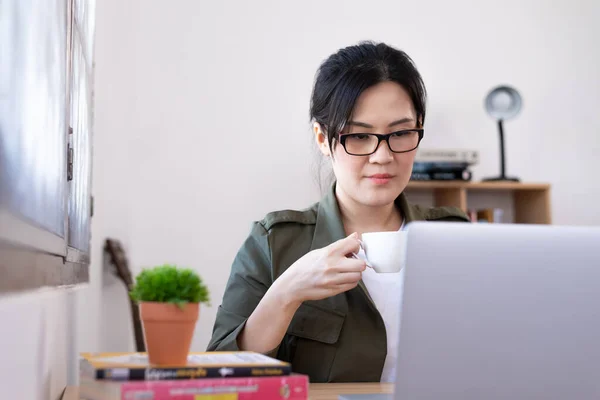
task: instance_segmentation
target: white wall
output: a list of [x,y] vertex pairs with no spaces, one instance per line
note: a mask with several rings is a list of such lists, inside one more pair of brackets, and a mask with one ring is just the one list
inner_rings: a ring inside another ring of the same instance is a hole
[[135,269],[169,261],[197,269],[211,288],[213,305],[202,310],[193,346],[194,350],[205,349],[234,254],[247,233],[251,221],[274,209],[304,207],[319,198],[310,168],[314,159],[308,120],[308,106],[312,82],[319,63],[333,51],[363,39],[382,40],[409,52],[423,75],[430,95],[424,146],[479,149],[483,162],[474,170],[476,179],[498,173],[498,141],[495,124],[484,112],[483,99],[490,87],[505,83],[516,86],[525,98],[521,116],[506,123],[508,173],[529,181],[551,182],[553,214],[555,224],[599,224],[600,185],[597,179],[600,124],[600,51],[599,2],[558,0],[554,2],[527,0],[493,1],[303,1],[203,2],[192,0],[174,2],[105,0],[97,3],[96,82],[96,124],[94,182],[97,209],[93,227],[96,280],[90,308],[80,311],[92,335],[102,329],[96,340],[87,338],[89,346],[105,350],[132,349],[125,291],[117,285],[102,289],[99,268],[100,243],[109,234],[124,241]]
[[135,92],[130,85],[131,77],[135,72],[131,60],[131,49],[136,46],[130,42],[128,33],[132,26],[129,21],[132,15],[132,3],[111,1],[96,2],[96,25],[95,48],[96,69],[94,78],[95,102],[93,153],[93,174],[94,216],[92,222],[92,249],[89,288],[77,293],[77,311],[78,348],[82,351],[120,351],[133,350],[133,340],[125,288],[117,279],[103,274],[103,247],[106,237],[119,238],[127,251],[131,231],[129,188],[133,173],[128,156],[129,134],[132,130],[130,109],[134,101]]
[[[0,399],[28,399],[33,400],[58,399],[69,380],[68,372],[74,370],[76,349],[71,341],[75,334],[72,330],[71,318],[73,314],[71,306],[73,292],[61,289],[43,289],[7,296],[0,296],[0,352],[2,360],[0,364]],[[83,287],[79,290],[85,291]]]

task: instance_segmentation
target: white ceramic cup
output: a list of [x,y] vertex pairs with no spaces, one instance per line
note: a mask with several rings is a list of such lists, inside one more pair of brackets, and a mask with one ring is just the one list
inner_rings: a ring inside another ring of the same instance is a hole
[[361,239],[366,258],[374,270],[379,273],[392,273],[399,272],[403,267],[405,259],[407,231],[390,231],[388,232],[375,232],[363,233]]

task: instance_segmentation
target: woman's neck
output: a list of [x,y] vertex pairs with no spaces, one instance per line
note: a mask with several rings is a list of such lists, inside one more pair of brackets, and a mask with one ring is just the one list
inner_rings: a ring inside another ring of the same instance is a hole
[[357,231],[360,234],[368,232],[399,230],[402,224],[402,216],[398,208],[393,203],[383,206],[367,206],[360,204],[353,200],[342,191],[336,189],[336,195],[338,202],[345,231],[347,235]]

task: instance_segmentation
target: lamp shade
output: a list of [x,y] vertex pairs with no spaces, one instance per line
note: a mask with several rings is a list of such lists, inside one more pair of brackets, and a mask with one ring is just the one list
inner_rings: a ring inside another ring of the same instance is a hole
[[489,92],[485,100],[485,107],[488,114],[496,120],[507,120],[513,118],[520,112],[522,105],[522,98],[517,90],[508,86],[498,86]]

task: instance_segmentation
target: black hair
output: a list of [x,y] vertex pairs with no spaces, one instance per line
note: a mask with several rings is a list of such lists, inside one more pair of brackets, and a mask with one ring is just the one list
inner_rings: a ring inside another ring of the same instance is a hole
[[310,104],[310,118],[320,124],[327,137],[330,148],[350,118],[356,101],[364,90],[380,82],[391,81],[398,83],[407,91],[413,103],[416,113],[417,125],[422,126],[425,120],[426,104],[426,90],[421,76],[410,57],[404,52],[383,43],[366,42],[343,48],[330,56],[320,65],[315,81]]

